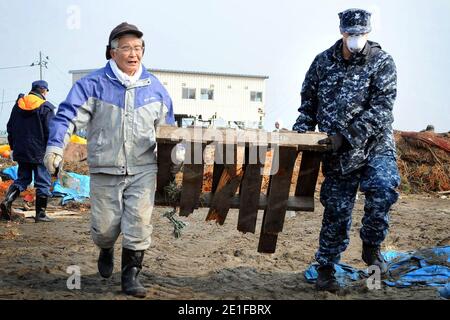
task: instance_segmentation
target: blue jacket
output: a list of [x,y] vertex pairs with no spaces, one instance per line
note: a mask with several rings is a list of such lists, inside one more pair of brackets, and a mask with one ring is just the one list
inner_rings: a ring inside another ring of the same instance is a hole
[[45,152],[49,134],[49,124],[54,115],[54,106],[38,93],[30,92],[29,95],[20,94],[12,110],[9,120],[7,124],[8,140],[10,146],[13,151],[13,156],[15,161],[20,162],[33,163],[38,164],[43,162]]
[[329,49],[317,56],[306,75],[301,94],[302,102],[299,110],[300,114],[293,127],[294,131],[300,132],[313,131],[317,124],[320,131],[332,135],[340,132],[349,142],[351,149],[339,154],[325,154],[324,159],[324,164],[333,168],[345,175],[365,165],[370,158],[376,155],[383,154],[395,155],[396,150],[394,141],[392,124],[394,120],[392,112],[397,92],[397,76],[395,63],[390,55],[381,49],[379,44],[369,41],[361,53],[355,55],[348,61],[344,60],[342,53],[343,40],[339,40]]
[[168,93],[156,77],[148,72],[144,67],[140,79],[134,84],[127,87],[116,78],[108,62],[106,66],[77,81],[69,93],[65,101],[60,104],[57,114],[50,126],[50,135],[46,151],[63,155],[63,151],[72,134],[79,130],[86,129],[87,135],[88,161],[90,172],[118,175],[137,174],[144,171],[153,170],[156,166],[156,126],[162,124],[174,124],[172,101]]

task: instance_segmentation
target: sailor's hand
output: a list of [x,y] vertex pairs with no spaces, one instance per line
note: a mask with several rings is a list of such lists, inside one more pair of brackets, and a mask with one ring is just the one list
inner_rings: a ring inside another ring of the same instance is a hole
[[329,150],[333,152],[344,151],[350,148],[351,147],[349,143],[345,137],[340,133],[336,133],[338,134],[328,136],[328,137],[317,142],[319,143],[317,144],[326,145],[328,149]]

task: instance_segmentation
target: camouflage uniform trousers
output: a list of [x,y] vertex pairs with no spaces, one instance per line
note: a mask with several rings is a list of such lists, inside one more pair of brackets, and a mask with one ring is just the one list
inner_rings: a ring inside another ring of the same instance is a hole
[[389,224],[389,211],[391,207],[398,199],[398,194],[395,189],[400,185],[400,179],[395,156],[385,155],[378,155],[369,160],[365,166],[346,175],[341,175],[332,170],[324,170],[325,178],[321,190],[321,202],[324,207],[324,212],[318,250],[315,257],[318,263],[323,265],[339,263],[341,254],[347,247],[349,243],[349,233],[352,221],[352,212],[358,188],[365,193],[365,204],[360,235],[363,242],[370,245],[380,245],[384,240],[388,232]]

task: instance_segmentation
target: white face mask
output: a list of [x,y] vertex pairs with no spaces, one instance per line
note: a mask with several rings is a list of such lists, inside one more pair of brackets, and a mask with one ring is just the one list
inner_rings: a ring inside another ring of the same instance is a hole
[[348,50],[353,53],[358,53],[362,51],[365,46],[367,42],[367,40],[364,35],[358,35],[354,36],[351,36],[347,37],[346,42]]

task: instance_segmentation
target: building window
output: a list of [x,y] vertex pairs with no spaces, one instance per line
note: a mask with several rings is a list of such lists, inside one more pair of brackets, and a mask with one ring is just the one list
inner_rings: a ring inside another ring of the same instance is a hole
[[250,96],[251,94],[250,100],[254,102],[262,102],[262,92],[257,92],[251,91],[251,92]]
[[210,89],[201,89],[201,99],[204,100],[214,100],[214,90]]
[[190,88],[182,88],[182,99],[190,99],[195,100],[196,98],[196,89]]

